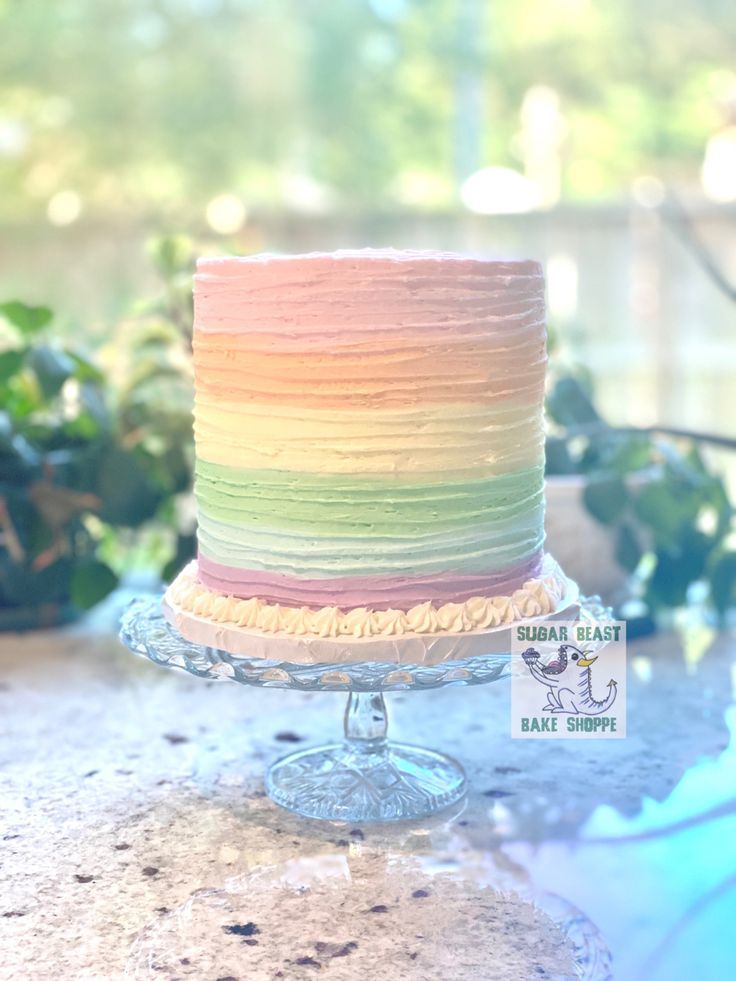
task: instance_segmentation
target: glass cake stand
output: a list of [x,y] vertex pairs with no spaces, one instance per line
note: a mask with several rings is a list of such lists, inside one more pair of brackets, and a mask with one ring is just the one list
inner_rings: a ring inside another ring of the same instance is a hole
[[[221,681],[225,680],[258,687],[311,691],[340,691],[349,693],[344,714],[344,741],[292,753],[273,763],[266,774],[266,790],[274,802],[305,817],[353,822],[388,821],[425,817],[458,801],[466,792],[466,779],[462,766],[454,759],[436,751],[388,741],[384,692],[424,690],[452,685],[477,685],[491,683],[510,673],[511,652],[494,653],[434,664],[399,665],[388,662],[365,662],[300,664],[229,655],[226,651],[189,642],[163,617],[160,597],[134,600],[122,615],[120,638],[131,651],[163,666],[179,669],[200,678]],[[580,598],[577,620],[610,621],[611,613],[598,598]]]

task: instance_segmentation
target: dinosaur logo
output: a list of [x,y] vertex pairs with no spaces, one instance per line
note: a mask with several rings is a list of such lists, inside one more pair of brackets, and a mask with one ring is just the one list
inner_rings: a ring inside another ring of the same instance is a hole
[[518,622],[511,631],[511,736],[520,739],[626,739],[627,700],[626,623],[605,618],[597,619],[588,617],[568,621],[534,618]]
[[598,661],[598,656],[590,656],[591,652],[583,650],[569,643],[563,643],[558,647],[555,658],[544,665],[540,652],[531,646],[522,652],[522,659],[534,679],[547,688],[547,701],[543,708],[544,712],[591,716],[601,715],[609,711],[617,698],[617,682],[611,678],[607,684],[607,694],[605,698],[595,699],[593,692],[592,666]]

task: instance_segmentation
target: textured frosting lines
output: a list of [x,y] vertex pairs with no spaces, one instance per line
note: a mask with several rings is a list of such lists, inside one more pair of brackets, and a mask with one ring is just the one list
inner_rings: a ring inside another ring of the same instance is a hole
[[[522,560],[538,547],[538,528],[543,516],[542,468],[487,479],[441,485],[387,485],[386,481],[343,479],[335,474],[321,476],[239,471],[200,462],[196,472],[201,515],[200,540],[206,553],[216,552],[231,565],[257,570],[315,576],[360,576],[369,558],[374,571],[395,576],[445,573],[449,554],[457,572],[491,574]],[[237,522],[246,511],[252,520],[246,528]],[[339,556],[334,553],[334,542],[339,541]]]
[[429,482],[471,475],[490,477],[538,465],[544,441],[538,407],[514,404],[479,406],[471,403],[429,404],[402,409],[351,409],[351,391],[347,385],[342,401],[344,408],[266,407],[223,395],[195,393],[195,436],[210,462],[250,469],[269,469],[340,474],[376,474],[401,479],[420,473]]
[[468,595],[470,576],[475,596],[516,588],[538,569],[543,538],[543,438],[541,416],[545,367],[544,288],[540,265],[525,261],[491,261],[432,253],[378,251],[295,257],[200,260],[195,281],[195,427],[202,582],[243,598],[264,593],[279,604],[348,607],[374,603],[383,608],[388,590],[401,610],[413,607],[422,588],[425,600],[453,602]]
[[195,281],[195,312],[199,331],[242,334],[246,329],[253,349],[302,349],[313,345],[324,351],[351,348],[358,342],[374,342],[380,335],[393,349],[406,347],[408,340],[442,343],[451,329],[454,339],[480,340],[507,335],[510,324],[521,332],[532,331],[544,320],[544,287],[541,266],[533,261],[482,260],[448,254],[400,252],[390,249],[287,257],[266,256],[199,260]]
[[545,361],[543,341],[539,340],[535,350],[526,344],[495,349],[490,359],[488,339],[459,341],[451,345],[445,340],[391,347],[387,336],[385,345],[357,341],[348,348],[337,346],[345,337],[334,338],[334,349],[330,351],[313,350],[308,357],[295,358],[292,352],[261,351],[234,335],[228,344],[228,357],[223,357],[223,335],[203,333],[196,338],[197,359],[201,374],[202,395],[224,395],[270,406],[343,407],[344,392],[349,388],[350,404],[356,407],[372,406],[388,408],[410,405],[455,403],[460,400],[484,405],[506,401],[510,392],[500,385],[491,383],[506,376],[510,379],[517,402],[534,400],[543,384]]

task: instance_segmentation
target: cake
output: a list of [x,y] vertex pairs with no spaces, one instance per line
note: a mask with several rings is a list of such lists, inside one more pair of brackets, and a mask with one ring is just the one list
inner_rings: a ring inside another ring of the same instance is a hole
[[537,261],[478,258],[438,252],[363,250],[288,256],[267,255],[200,259],[194,281],[195,487],[198,515],[198,558],[182,571],[166,592],[166,608],[184,634],[186,622],[217,624],[261,634],[359,638],[472,632],[555,611],[565,586],[560,571],[544,554],[544,464],[543,399],[546,361],[543,271]]

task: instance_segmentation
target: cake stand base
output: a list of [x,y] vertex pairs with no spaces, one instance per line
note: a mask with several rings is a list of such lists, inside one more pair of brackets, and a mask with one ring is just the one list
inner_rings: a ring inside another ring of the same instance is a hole
[[[395,639],[396,662],[357,659],[347,648],[344,661],[300,661],[266,659],[264,647],[258,647],[260,656],[247,657],[185,639],[165,618],[158,597],[134,601],[122,617],[121,640],[138,655],[209,681],[229,681],[258,687],[307,691],[349,691],[344,723],[345,741],[293,753],[273,764],[266,777],[266,789],[274,802],[304,817],[351,822],[392,821],[425,817],[458,801],[466,791],[466,778],[459,763],[438,752],[388,741],[384,691],[417,691],[453,685],[478,685],[498,680],[509,674],[513,654],[489,631],[476,634],[478,645],[484,637],[490,652],[452,659],[449,654],[438,662],[424,659],[419,664],[411,660],[416,638],[409,636]],[[596,598],[581,598],[576,617],[592,623],[611,622],[611,612]],[[287,642],[282,639],[277,650],[283,651]],[[355,648],[363,655],[365,648],[358,643]],[[287,638],[297,647],[299,638]],[[595,651],[606,643],[591,645]]]
[[363,752],[338,744],[304,750],[281,759],[269,769],[266,781],[267,792],[274,802],[302,816],[319,819],[340,820],[354,823],[398,820],[425,817],[457,801],[465,794],[466,782],[462,767],[453,760],[436,752],[406,745],[386,742],[379,750]]
[[392,821],[427,816],[459,800],[466,791],[465,774],[460,764],[448,757],[433,751],[386,740],[387,717],[382,693],[351,692],[345,714],[345,741],[341,743],[303,750],[286,756],[272,765],[267,774],[266,789],[272,801],[305,817],[353,822]]

